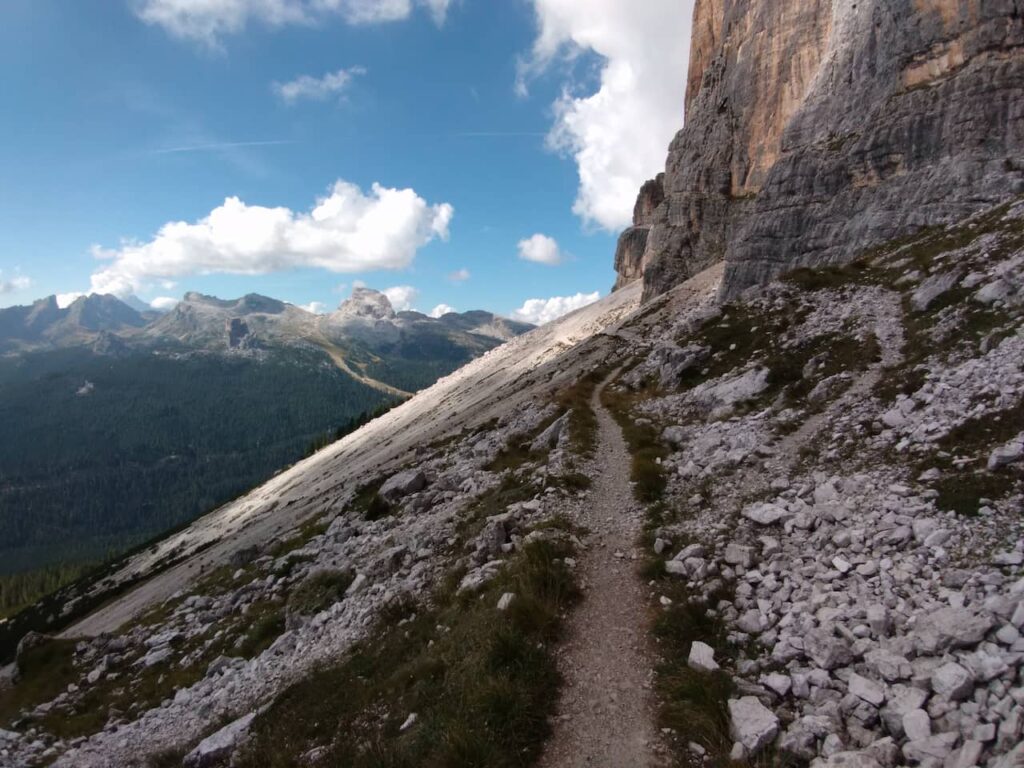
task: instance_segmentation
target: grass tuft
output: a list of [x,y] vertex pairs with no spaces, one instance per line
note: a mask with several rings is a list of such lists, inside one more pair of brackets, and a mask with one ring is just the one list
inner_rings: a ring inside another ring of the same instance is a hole
[[288,602],[289,611],[302,616],[313,616],[343,599],[346,591],[354,579],[354,574],[350,571],[322,571],[312,575],[301,583],[292,593]]

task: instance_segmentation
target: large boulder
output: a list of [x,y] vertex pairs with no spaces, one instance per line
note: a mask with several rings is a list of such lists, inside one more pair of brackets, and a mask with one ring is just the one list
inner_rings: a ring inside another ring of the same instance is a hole
[[389,502],[395,502],[409,495],[423,490],[427,485],[427,479],[423,472],[415,469],[411,469],[398,473],[387,480],[380,488],[379,495]]
[[256,715],[255,713],[249,713],[226,726],[210,736],[202,740],[185,758],[183,764],[184,768],[211,768],[226,762],[246,737]]
[[926,614],[919,620],[913,634],[915,642],[920,650],[929,654],[941,653],[948,650],[971,647],[981,642],[987,633],[994,625],[992,618],[967,608],[947,607]]

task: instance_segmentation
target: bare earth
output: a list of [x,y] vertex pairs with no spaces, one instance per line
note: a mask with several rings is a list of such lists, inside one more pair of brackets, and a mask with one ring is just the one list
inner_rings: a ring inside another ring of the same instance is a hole
[[579,570],[585,588],[584,599],[571,618],[569,638],[560,655],[560,665],[566,680],[554,735],[541,762],[541,768],[618,768],[660,765],[651,686],[652,666],[646,635],[646,591],[635,571],[639,537],[642,527],[642,510],[633,498],[630,482],[630,455],[618,425],[599,401],[601,386],[592,402],[599,422],[599,442],[592,477],[591,503],[578,523],[591,531],[588,548],[581,558]]

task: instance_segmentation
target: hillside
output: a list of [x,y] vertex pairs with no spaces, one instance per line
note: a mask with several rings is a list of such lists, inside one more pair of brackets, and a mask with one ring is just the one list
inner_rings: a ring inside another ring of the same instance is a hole
[[[232,753],[236,735],[249,739],[235,758],[239,765],[366,764],[380,759],[463,763],[464,748],[489,765],[527,765],[549,748],[604,761],[626,753],[631,764],[690,763],[698,748],[710,765],[750,758],[839,765],[953,764],[1010,767],[1020,738],[1022,709],[1014,687],[1024,655],[1019,635],[1024,594],[1021,463],[1024,202],[869,252],[848,268],[797,272],[733,304],[716,305],[722,270],[714,268],[639,309],[640,284],[497,349],[256,491],[129,562],[96,589],[159,573],[65,632],[88,642],[52,641],[39,647],[67,662],[40,672],[23,649],[24,679],[12,691],[34,741],[13,735],[11,755],[63,754],[57,765],[174,763],[225,722],[233,724],[193,755]],[[579,625],[639,564],[648,583],[636,591],[650,623],[652,661],[627,651],[599,618]],[[613,675],[649,663],[653,688],[587,689],[587,658],[604,659]],[[564,668],[569,691],[592,691],[579,713],[550,694],[552,664]],[[605,413],[619,421],[631,460],[623,479],[604,462],[615,455]],[[532,648],[530,662],[473,673],[496,641],[512,659]],[[603,504],[622,488],[634,497],[632,515],[605,517]],[[487,706],[532,714],[532,720],[486,720]],[[663,732],[631,742],[647,710]],[[465,729],[466,743],[437,740],[438,729]],[[445,670],[446,696],[432,696],[436,665]],[[362,693],[339,701],[329,691],[351,689],[358,674]],[[478,702],[464,711],[447,707],[452,696]],[[618,717],[618,702],[630,702],[630,718]],[[563,609],[582,599],[569,624]]]
[[[600,768],[1020,768],[1024,763],[1024,189],[1022,179],[1024,10],[1019,0],[696,0],[686,123],[670,147],[666,172],[643,186],[615,256],[616,291],[596,303],[498,345],[239,498],[0,623],[0,745],[0,766],[187,768],[388,767]],[[377,293],[358,291],[336,313],[311,320],[290,306],[252,296],[233,303],[192,295],[157,333],[222,356],[264,359],[269,339],[305,339],[346,375],[383,395],[428,372],[435,343],[451,334],[513,336],[517,329],[494,317],[399,314]],[[118,336],[145,344],[153,324]]]
[[[97,563],[190,521],[258,484],[369,417],[530,327],[480,312],[434,319],[415,313],[395,313],[384,295],[363,288],[331,315],[318,316],[274,299],[253,295],[229,301],[192,293],[168,314],[144,316],[113,296],[82,297],[63,310],[52,299],[0,311],[0,411],[8,439],[0,442],[0,576],[60,565]],[[0,615],[23,599],[5,592],[15,582],[0,584]],[[377,302],[382,314],[369,327],[360,313],[366,302]]]

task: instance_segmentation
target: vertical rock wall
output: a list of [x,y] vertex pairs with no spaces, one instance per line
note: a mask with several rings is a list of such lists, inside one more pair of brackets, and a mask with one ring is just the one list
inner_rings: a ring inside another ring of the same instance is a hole
[[1024,0],[697,0],[684,127],[672,142],[663,182],[664,199],[638,226],[645,231],[642,254],[637,226],[625,232],[616,261],[621,285],[643,276],[646,299],[657,295],[712,263],[726,260],[725,297],[800,265],[820,265],[848,260],[872,245],[926,225],[951,221],[1024,191]]

